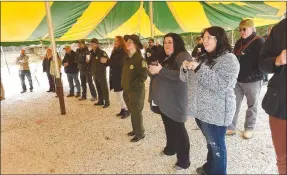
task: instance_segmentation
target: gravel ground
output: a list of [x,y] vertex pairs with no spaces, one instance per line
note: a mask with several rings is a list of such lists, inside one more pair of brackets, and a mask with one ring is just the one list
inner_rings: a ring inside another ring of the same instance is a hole
[[[117,102],[115,93],[111,91],[111,105],[107,110],[95,106],[89,100],[80,102],[74,98],[65,98],[67,115],[60,115],[58,99],[52,93],[46,93],[47,79],[43,73],[38,76],[41,86],[35,84],[35,93],[20,94],[20,84],[15,72],[3,81],[7,94],[7,99],[1,102],[1,173],[18,174],[38,173],[61,174],[83,173],[94,174],[113,174],[117,173],[134,174],[171,174],[175,173],[172,168],[176,161],[176,157],[161,157],[159,153],[165,145],[165,137],[163,124],[159,116],[150,112],[147,101],[143,113],[146,132],[146,138],[140,142],[132,143],[126,133],[131,131],[131,125],[130,118],[123,120],[115,116],[121,106]],[[254,138],[250,140],[245,140],[241,138],[246,107],[246,101],[242,107],[238,124],[238,135],[226,138],[228,153],[228,174],[277,174],[276,160],[268,123],[268,117],[262,109],[260,104],[258,111],[258,120],[256,125]],[[195,124],[194,119],[190,118],[186,124],[191,142],[191,167],[182,173],[187,174],[195,174],[195,169],[204,163],[207,153],[205,140]],[[68,84],[64,75],[64,91],[68,92]],[[260,103],[266,91],[266,86],[263,86],[261,94]]]

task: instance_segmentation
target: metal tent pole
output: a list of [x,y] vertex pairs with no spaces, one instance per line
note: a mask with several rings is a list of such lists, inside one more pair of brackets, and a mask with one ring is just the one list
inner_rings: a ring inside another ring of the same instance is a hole
[[149,2],[149,14],[150,18],[151,32],[151,36],[153,39],[154,35],[154,27],[153,12],[153,7],[152,3],[154,2],[150,1]]
[[59,99],[61,114],[64,115],[66,114],[65,104],[64,99],[63,92],[63,88],[61,80],[59,67],[58,60],[57,49],[54,36],[54,31],[52,21],[50,6],[50,2],[48,1],[46,1],[45,4],[46,12],[46,16],[48,25],[50,40],[51,40],[53,59],[54,57],[53,61],[55,62],[56,78],[56,91],[59,98]]

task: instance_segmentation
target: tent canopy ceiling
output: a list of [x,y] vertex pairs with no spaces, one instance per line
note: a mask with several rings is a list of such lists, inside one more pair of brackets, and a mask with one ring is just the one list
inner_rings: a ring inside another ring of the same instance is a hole
[[[149,6],[149,2],[140,1],[128,2],[118,1],[120,2],[100,2],[78,1],[70,2],[56,1],[50,3],[55,36],[58,43],[74,41],[81,38],[90,39],[94,37],[101,39],[112,38],[118,35],[130,34],[135,33],[145,38],[151,36],[151,28]],[[152,3],[154,36],[163,35],[170,32],[181,33],[199,33],[204,28],[211,26],[220,26],[228,30],[233,30],[237,28],[240,21],[245,18],[250,18],[254,20],[256,27],[274,24],[284,17],[286,10],[286,2],[250,2],[246,1],[242,2],[170,2],[158,1]],[[48,29],[44,2],[1,2],[1,45],[15,45],[29,43],[39,43],[40,40],[45,41],[49,41]]]

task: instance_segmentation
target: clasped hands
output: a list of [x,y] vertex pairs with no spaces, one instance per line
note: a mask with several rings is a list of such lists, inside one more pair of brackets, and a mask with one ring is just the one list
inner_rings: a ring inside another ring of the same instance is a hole
[[194,61],[192,61],[190,62],[185,60],[182,64],[183,69],[188,70],[193,70],[193,71],[198,67],[199,63]]

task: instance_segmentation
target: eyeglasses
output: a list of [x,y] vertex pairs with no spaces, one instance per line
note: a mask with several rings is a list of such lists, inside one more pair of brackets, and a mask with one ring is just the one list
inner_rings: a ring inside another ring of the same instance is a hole
[[239,30],[237,31],[241,32],[241,31],[245,32],[246,30],[246,28],[239,28]]
[[205,41],[209,41],[213,39],[216,40],[216,37],[214,36],[205,36],[207,37],[202,37],[202,40]]

